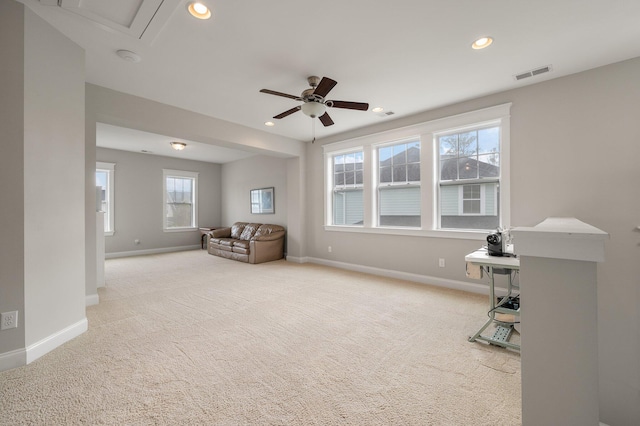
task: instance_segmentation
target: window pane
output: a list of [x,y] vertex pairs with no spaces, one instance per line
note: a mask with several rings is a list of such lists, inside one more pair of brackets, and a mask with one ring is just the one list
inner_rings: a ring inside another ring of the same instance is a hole
[[353,185],[355,182],[355,173],[353,172],[345,172],[345,184],[348,185]]
[[444,181],[456,180],[458,175],[458,167],[456,158],[449,158],[447,159],[441,160],[440,165],[440,179]]
[[407,162],[412,163],[419,163],[420,161],[420,143],[418,142],[413,142],[415,143],[410,143],[406,146],[408,146],[407,155]]
[[478,131],[478,153],[481,154],[499,152],[499,141],[500,133],[499,135],[500,127],[493,127],[486,129],[482,129]]
[[355,180],[356,178],[355,184],[358,185],[362,185],[363,183],[363,172],[360,170],[355,172]]
[[408,164],[407,167],[408,181],[411,182],[419,182],[420,180],[420,165],[418,164]]
[[441,136],[439,139],[439,153],[441,158],[448,157],[457,156],[458,149],[457,144],[458,134],[453,135]]
[[391,164],[392,151],[391,147],[381,147],[383,148],[379,148],[379,163],[380,167],[386,166],[390,166]]
[[478,164],[476,159],[469,157],[464,158],[460,158],[458,162],[459,168],[458,166],[459,179],[474,179],[478,177]]
[[458,154],[460,157],[465,156],[469,156],[477,153],[477,131],[472,131],[458,134]]
[[393,165],[393,182],[406,182],[407,180],[407,165],[403,164],[398,166]]
[[489,230],[496,229],[499,225],[499,210],[498,183],[492,183],[440,186],[440,217],[442,229],[476,229]]
[[335,191],[333,197],[333,225],[362,225],[364,213],[363,198],[363,190],[351,190],[349,191]]
[[392,146],[393,152],[393,164],[403,164],[407,162],[406,159],[406,144],[398,144],[400,145],[396,145]]
[[499,177],[500,173],[500,169],[499,168],[500,164],[499,159],[499,154],[495,153],[490,154],[482,155],[478,156],[479,162],[478,161],[479,172],[479,177]]
[[380,178],[380,183],[390,183],[392,182],[392,178],[391,167],[381,167],[380,169],[380,173],[379,180]]
[[172,228],[195,227],[194,221],[195,217],[193,204],[195,203],[193,189],[195,185],[195,179],[191,178],[184,178],[171,176],[167,176],[165,180],[166,182],[166,228]]
[[334,185],[337,186],[344,185],[344,173],[336,173],[334,176]]
[[380,226],[417,227],[421,227],[420,196],[420,187],[403,188],[392,187],[390,188],[379,188],[379,222]]

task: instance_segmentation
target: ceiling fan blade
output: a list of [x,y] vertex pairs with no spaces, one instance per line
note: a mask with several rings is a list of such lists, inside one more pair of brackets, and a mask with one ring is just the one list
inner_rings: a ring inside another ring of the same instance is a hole
[[341,101],[334,100],[332,101],[327,101],[327,104],[330,104],[331,107],[336,108],[349,109],[356,110],[367,111],[369,107],[368,103]]
[[327,112],[325,112],[321,117],[320,115],[319,119],[325,127],[327,127],[333,125],[334,123],[330,116],[329,116]]
[[284,112],[273,117],[275,119],[281,119],[298,111],[301,109],[301,106],[297,106],[293,108]]
[[260,92],[263,93],[279,96],[288,98],[300,101],[302,100],[300,97],[292,95],[267,89],[261,89]]
[[314,91],[314,94],[320,96],[324,98],[333,88],[337,83],[337,82],[329,78],[325,77],[324,76]]

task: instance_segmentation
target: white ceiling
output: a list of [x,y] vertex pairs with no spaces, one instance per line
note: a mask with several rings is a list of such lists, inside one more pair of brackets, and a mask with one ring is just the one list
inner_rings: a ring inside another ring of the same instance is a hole
[[[339,82],[327,98],[370,103],[371,107],[380,106],[395,114],[387,117],[373,112],[328,109],[335,125],[324,128],[316,118],[315,135],[320,138],[491,93],[519,87],[640,56],[640,0],[457,0],[453,1],[433,0],[328,0],[320,1],[298,0],[245,0],[239,1],[201,0],[212,9],[213,18],[204,22],[189,16],[185,0],[20,0],[86,50],[86,77],[88,82],[268,132],[305,141],[312,140],[312,119],[299,112],[276,122],[274,127],[263,126],[271,117],[300,104],[295,100],[259,93],[262,87],[298,96],[307,86],[308,75],[327,76]],[[514,75],[551,64],[551,72],[516,82]],[[495,39],[493,45],[479,52],[469,47],[475,39],[488,34]],[[126,62],[115,54],[118,49],[129,49],[142,57],[139,63]]]

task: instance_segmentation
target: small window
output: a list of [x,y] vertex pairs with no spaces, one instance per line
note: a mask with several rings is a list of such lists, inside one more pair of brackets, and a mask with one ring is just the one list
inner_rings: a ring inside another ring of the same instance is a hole
[[412,141],[377,147],[378,161],[378,225],[384,227],[421,227],[420,157],[420,143],[417,139]]
[[198,173],[172,170],[164,170],[164,188],[163,192],[164,196],[164,231],[172,231],[191,230],[198,228],[197,219],[197,187]]
[[333,211],[332,224],[337,225],[362,225],[364,216],[363,183],[363,171],[364,156],[362,151],[336,155],[332,157],[333,196],[332,201]]
[[96,162],[96,186],[97,192],[96,196],[98,200],[97,206],[100,211],[104,212],[104,232],[106,236],[110,236],[114,234],[114,183],[115,163]]

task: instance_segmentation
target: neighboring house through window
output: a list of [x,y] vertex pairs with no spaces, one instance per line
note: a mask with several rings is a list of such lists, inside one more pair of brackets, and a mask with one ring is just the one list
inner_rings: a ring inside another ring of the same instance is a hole
[[96,179],[97,195],[100,206],[100,210],[104,213],[104,229],[105,235],[110,236],[114,234],[114,182],[115,164],[103,162],[96,162]]
[[333,208],[332,225],[362,225],[364,216],[363,189],[363,166],[364,158],[362,150],[348,153],[335,155],[332,158]]
[[439,157],[440,227],[444,229],[494,229],[500,226],[498,190],[500,182],[500,125],[496,123],[462,131],[436,135]]
[[182,171],[163,169],[163,200],[164,208],[163,229],[166,231],[180,231],[197,229],[198,225],[197,214],[197,193],[198,173],[192,172]]
[[393,145],[381,146],[377,148],[378,158],[378,226],[420,227],[421,221],[420,159],[420,140],[413,140],[408,142],[394,143]]
[[326,167],[325,226],[326,230],[462,238],[479,238],[496,227],[508,227],[510,219],[509,147],[510,119],[510,104],[504,104],[384,132],[324,145]]

